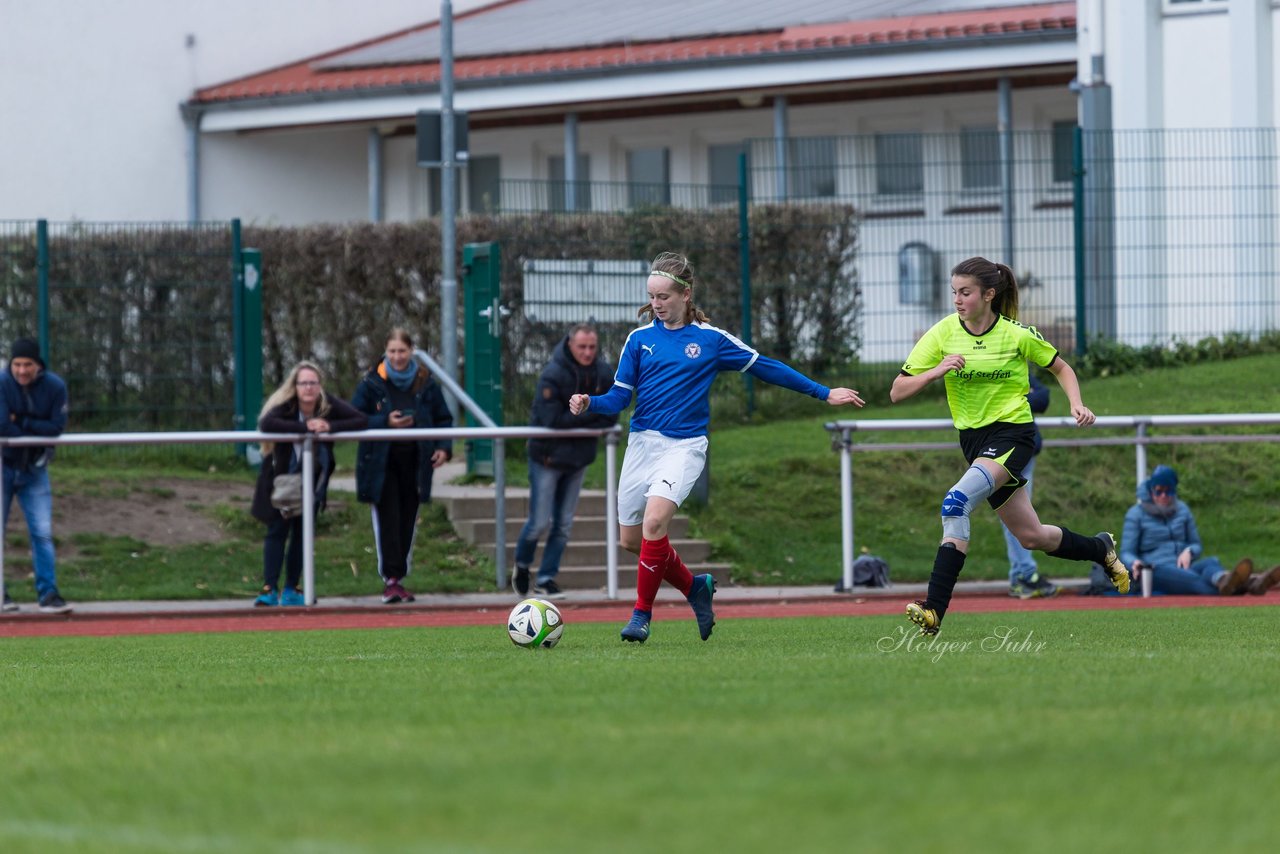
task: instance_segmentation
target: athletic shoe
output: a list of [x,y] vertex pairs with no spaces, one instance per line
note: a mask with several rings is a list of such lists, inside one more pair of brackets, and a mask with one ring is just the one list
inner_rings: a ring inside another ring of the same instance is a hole
[[927,608],[925,602],[920,599],[906,606],[906,616],[919,627],[919,634],[923,636],[933,636],[938,634],[940,626],[940,618],[934,609]]
[[1027,600],[1035,598],[1051,598],[1057,595],[1061,591],[1057,586],[1035,573],[1030,579],[1025,581],[1020,579],[1016,580],[1010,584],[1009,597]]
[[416,597],[404,587],[402,583],[398,582],[399,591],[402,603],[410,603],[414,602]]
[[40,612],[48,614],[64,614],[72,611],[71,606],[67,604],[56,590],[47,594],[40,599],[39,606]]
[[278,592],[272,588],[264,587],[263,590],[254,602],[254,607],[274,607],[280,605],[280,596]]
[[1119,593],[1124,594],[1129,593],[1131,577],[1128,569],[1118,557],[1114,537],[1110,532],[1100,532],[1095,536],[1103,541],[1106,551],[1102,566],[1108,578]]
[[695,614],[701,639],[705,641],[711,636],[715,621],[715,617],[712,605],[713,596],[716,589],[716,582],[710,574],[702,574],[694,577],[691,592],[687,598]]
[[405,592],[399,583],[398,579],[388,579],[385,584],[382,599],[383,604],[393,604],[401,602]]
[[293,588],[286,587],[281,593],[280,602],[280,606],[291,607],[301,607],[306,605],[303,593]]
[[550,599],[564,599],[566,595],[554,580],[550,579],[546,581],[540,581],[536,583],[533,589],[535,594]]
[[6,590],[3,597],[3,603],[0,607],[0,611],[7,612],[15,612],[19,610],[19,606],[11,598]]
[[651,614],[634,608],[633,614],[629,622],[621,631],[621,637],[622,641],[643,643],[649,638]]
[[511,582],[513,590],[516,594],[522,597],[527,596],[529,590],[530,574],[529,567],[525,567],[517,566],[511,578]]
[[1280,564],[1273,567],[1265,573],[1255,575],[1250,578],[1247,588],[1249,593],[1255,595],[1262,595],[1266,594],[1268,590],[1280,583]]
[[1224,596],[1239,593],[1243,593],[1252,573],[1253,563],[1250,558],[1245,558],[1238,562],[1232,571],[1223,575],[1217,582],[1219,594]]

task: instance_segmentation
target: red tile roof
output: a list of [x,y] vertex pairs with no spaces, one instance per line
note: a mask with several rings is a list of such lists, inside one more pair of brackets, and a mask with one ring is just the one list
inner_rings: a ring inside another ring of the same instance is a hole
[[[561,72],[640,67],[712,59],[766,56],[887,44],[904,45],[1020,33],[1074,31],[1076,24],[1076,2],[1060,2],[1011,7],[790,27],[770,32],[497,56],[455,59],[454,72],[456,81],[536,76]],[[264,72],[195,91],[191,103],[206,104],[293,95],[386,90],[439,83],[438,61],[366,68],[319,69],[318,62],[421,29],[434,29],[438,24],[432,23]]]

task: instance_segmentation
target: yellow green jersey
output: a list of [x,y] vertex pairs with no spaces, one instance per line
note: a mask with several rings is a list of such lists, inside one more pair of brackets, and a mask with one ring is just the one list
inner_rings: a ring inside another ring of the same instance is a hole
[[951,314],[931,327],[915,345],[901,370],[905,375],[916,376],[938,365],[946,355],[959,354],[965,358],[963,369],[949,371],[944,378],[947,399],[955,426],[962,430],[984,427],[996,422],[1031,423],[1033,418],[1026,396],[1029,390],[1027,361],[1046,368],[1057,358],[1057,350],[1034,329],[1000,315],[984,333],[975,334],[964,325],[958,314]]

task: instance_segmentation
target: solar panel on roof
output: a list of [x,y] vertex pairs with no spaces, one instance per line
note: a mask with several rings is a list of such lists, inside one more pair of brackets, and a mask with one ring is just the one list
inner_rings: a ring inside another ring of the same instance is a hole
[[[630,42],[648,42],[776,31],[786,27],[911,16],[934,13],[1033,5],[1023,0],[791,0],[654,0],[524,0],[457,19],[454,24],[454,56],[473,57],[615,45]],[[440,30],[434,26],[329,57],[314,66],[323,70],[432,62],[440,59]]]

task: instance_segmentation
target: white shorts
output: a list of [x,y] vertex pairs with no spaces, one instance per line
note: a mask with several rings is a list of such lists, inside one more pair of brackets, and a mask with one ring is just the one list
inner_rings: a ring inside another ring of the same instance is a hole
[[708,444],[707,436],[679,439],[667,437],[655,431],[640,431],[629,434],[618,486],[618,517],[620,525],[633,526],[642,524],[647,499],[652,496],[665,498],[680,506],[687,497],[704,469]]

